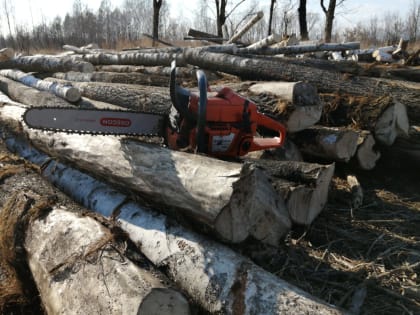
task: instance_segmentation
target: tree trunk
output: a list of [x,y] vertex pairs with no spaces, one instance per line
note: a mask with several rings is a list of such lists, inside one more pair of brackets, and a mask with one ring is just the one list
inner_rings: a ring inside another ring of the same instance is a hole
[[337,0],[329,0],[329,5],[327,10],[324,4],[324,0],[320,0],[322,9],[324,11],[326,20],[325,25],[324,34],[325,38],[325,42],[327,43],[331,42],[333,23],[335,17],[336,1]]
[[[40,80],[31,75],[21,71],[8,69],[9,70],[0,70],[0,75],[7,77],[13,80],[18,81],[28,86],[42,91],[46,91],[51,93],[64,99],[70,102],[76,102],[81,98],[80,92],[76,88],[53,83],[51,82]],[[86,72],[82,74],[87,74]]]
[[159,39],[159,17],[160,11],[162,4],[162,0],[153,0],[153,40],[155,41]]
[[293,223],[297,224],[310,225],[313,221],[324,208],[328,200],[328,195],[329,187],[335,168],[335,164],[323,165],[311,163],[292,161],[281,161],[259,160],[255,162],[270,178],[276,191],[284,198],[289,213]]
[[226,19],[226,10],[227,0],[215,0],[216,8],[217,31],[217,33],[218,37],[222,37],[223,39],[223,27],[225,23]]
[[71,81],[86,82],[102,82],[111,83],[134,84],[146,85],[161,86],[169,86],[169,78],[166,76],[148,74],[140,73],[127,73],[105,72],[82,73],[80,72],[68,72],[66,73],[57,73],[53,74],[54,78],[62,79]]
[[54,208],[49,214],[32,222],[26,234],[25,247],[29,257],[29,265],[40,292],[43,303],[49,314],[162,314],[166,313],[186,315],[190,314],[188,302],[180,293],[163,285],[164,281],[156,277],[157,271],[139,267],[129,260],[121,256],[121,252],[116,249],[119,245],[112,242],[112,234],[98,222],[87,216],[81,217],[74,213]]
[[65,72],[69,71],[90,72],[94,71],[93,65],[87,62],[78,60],[73,60],[69,57],[63,57],[59,58],[54,56],[43,56],[37,55],[35,56],[25,56],[19,57],[6,61],[0,63],[0,69],[18,69],[25,72]]
[[306,11],[306,7],[307,1],[305,0],[300,0],[299,3],[298,13],[299,17],[299,24],[300,30],[301,40],[306,41],[304,40],[309,40],[307,24]]
[[[187,230],[172,220],[145,209],[132,202],[124,202],[119,193],[109,191],[105,188],[92,187],[85,190],[86,181],[80,182],[82,175],[76,175],[73,180],[67,180],[62,188],[72,194],[77,189],[69,189],[68,185],[76,187],[81,194],[77,199],[95,206],[102,204],[102,208],[95,208],[98,213],[115,218],[134,243],[147,257],[155,266],[159,266],[189,297],[209,313],[226,314],[259,314],[264,315],[294,313],[317,314],[345,314],[341,310],[325,303],[257,266],[252,262],[229,248],[211,240],[206,237]],[[30,161],[42,165],[48,156],[40,158],[31,145],[21,143],[10,136],[6,141],[9,148],[30,159]],[[43,173],[53,173],[57,178],[62,171],[61,167],[54,173],[56,162],[52,161]],[[104,191],[102,195],[107,202],[103,202],[97,198],[100,190]],[[114,204],[110,209],[109,204]]]
[[318,157],[324,160],[328,161],[349,162],[351,158],[355,155],[358,146],[359,134],[355,131],[351,129],[343,127],[335,127],[313,126],[291,135],[293,141],[304,155],[311,157]]
[[[277,247],[280,241],[290,228],[290,221],[282,200],[275,192],[268,179],[259,169],[251,166],[227,162],[199,155],[174,151],[154,145],[150,145],[132,140],[106,136],[71,135],[59,133],[48,133],[24,127],[25,131],[35,146],[54,156],[59,156],[100,178],[104,178],[125,190],[130,190],[157,208],[163,209],[175,217],[182,217],[210,229],[217,236],[227,241],[237,243],[251,237]],[[18,124],[25,108],[9,105],[0,109],[3,124]]]
[[270,36],[272,33],[272,22],[274,10],[274,5],[275,7],[276,0],[271,0],[269,15],[268,29],[268,33],[267,36]]
[[29,87],[21,83],[8,79],[4,77],[0,77],[0,90],[7,95],[13,100],[26,105],[35,106],[62,106],[67,107],[73,105],[63,99],[48,92],[44,91],[40,91],[31,87]]

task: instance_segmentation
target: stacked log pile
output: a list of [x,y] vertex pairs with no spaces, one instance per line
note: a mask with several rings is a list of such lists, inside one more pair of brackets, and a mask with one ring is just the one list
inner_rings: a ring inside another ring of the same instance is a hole
[[[195,48],[177,48],[115,52],[65,47],[75,53],[64,57],[52,56],[19,57],[0,62],[0,88],[1,92],[0,123],[4,138],[9,140],[11,149],[24,155],[50,172],[43,174],[87,207],[118,220],[138,248],[153,264],[166,270],[167,276],[202,308],[210,313],[267,314],[300,312],[338,314],[340,310],[316,299],[259,268],[243,257],[219,244],[219,241],[234,244],[255,241],[266,246],[279,247],[294,225],[310,226],[327,203],[329,186],[337,165],[345,164],[365,170],[374,169],[382,150],[408,150],[407,141],[417,141],[418,133],[413,124],[420,124],[418,105],[420,90],[418,86],[351,74],[347,75],[333,67],[288,62],[286,58],[254,56],[259,53],[290,54],[293,46],[270,48],[253,47],[239,48],[233,44]],[[161,139],[146,140],[134,138],[65,134],[30,129],[20,119],[28,106],[53,106],[131,109],[167,115],[171,109],[168,66],[173,59],[182,67],[178,77],[185,85],[194,86],[195,66],[208,71],[212,90],[222,83],[255,102],[261,112],[283,123],[288,130],[285,148],[249,155],[235,162],[170,150],[161,146]],[[105,210],[95,208],[95,202],[77,194],[88,190],[86,184],[99,179],[128,194],[111,203],[115,206]],[[174,291],[164,292],[153,277],[142,274],[149,282],[139,296],[147,302],[145,307],[162,296],[177,300],[180,314],[189,313],[183,297]],[[55,209],[46,221],[33,223],[28,235],[44,232],[55,238],[53,231],[46,231],[42,224],[64,226],[80,219]],[[42,296],[52,296],[49,275],[42,273],[41,258],[36,255],[47,250],[28,237],[28,246],[35,246],[32,265],[41,270],[36,278]],[[128,199],[134,200],[164,214],[151,214]],[[55,304],[48,307],[57,311],[68,307],[63,300],[63,305]],[[124,265],[122,272],[128,276],[135,269]],[[87,172],[93,178],[78,182],[85,175],[73,172]],[[70,252],[79,255],[77,247],[67,247]],[[64,163],[60,166],[50,161],[55,158]],[[339,46],[337,51],[346,50],[349,46]],[[84,276],[73,274],[71,281]],[[302,47],[292,53],[302,53]],[[302,158],[290,160],[290,156]]]

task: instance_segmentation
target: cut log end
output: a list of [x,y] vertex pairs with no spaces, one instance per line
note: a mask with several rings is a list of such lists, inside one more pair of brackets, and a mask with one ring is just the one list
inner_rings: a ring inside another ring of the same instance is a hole
[[409,122],[406,107],[398,101],[392,100],[393,104],[387,107],[387,108],[382,114],[379,118],[375,127],[375,138],[380,142],[385,145],[392,145],[395,141],[398,136],[408,136]]
[[262,172],[251,164],[246,164],[241,175],[241,179],[234,183],[234,193],[231,198],[229,205],[224,208],[217,218],[215,225],[218,232],[224,239],[228,239],[237,243],[243,241],[250,236],[267,244],[277,246],[284,235],[289,231],[291,224],[284,202],[276,193],[271,184]]
[[329,187],[335,168],[335,164],[331,164],[324,167],[319,173],[319,175],[316,181],[316,187],[312,188],[305,186],[299,186],[295,188],[288,199],[287,204],[290,216],[293,222],[297,224],[310,225],[324,208],[327,202],[328,198]]
[[375,149],[376,142],[373,136],[370,132],[362,132],[359,136],[359,143],[356,154],[356,159],[359,167],[364,170],[371,170],[375,167],[377,162],[381,156],[380,151]]
[[70,102],[75,102],[79,101],[81,97],[81,93],[80,92],[77,88],[71,87],[72,88],[68,88],[65,93],[65,99],[69,101]]
[[138,310],[137,314],[143,314],[156,315],[160,314],[183,315],[190,315],[190,308],[188,303],[184,296],[178,292],[172,289],[168,288],[154,288],[143,300]]

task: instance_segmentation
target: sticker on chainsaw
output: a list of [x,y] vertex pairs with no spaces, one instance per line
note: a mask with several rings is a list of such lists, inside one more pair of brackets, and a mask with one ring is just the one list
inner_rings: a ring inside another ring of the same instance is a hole
[[212,139],[212,152],[224,152],[228,150],[235,136],[235,134],[233,133],[228,134],[230,135],[220,136],[213,136]]
[[122,127],[127,127],[131,126],[131,120],[124,118],[103,118],[100,120],[100,124],[103,126]]

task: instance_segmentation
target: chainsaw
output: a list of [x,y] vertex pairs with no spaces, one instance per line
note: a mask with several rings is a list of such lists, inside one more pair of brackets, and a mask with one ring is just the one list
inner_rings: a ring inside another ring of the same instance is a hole
[[[178,85],[176,81],[176,64],[172,61],[170,79],[170,94],[172,105],[169,115],[126,110],[69,108],[63,107],[35,107],[27,109],[23,116],[24,122],[31,128],[61,132],[88,134],[144,136],[160,136],[164,138],[167,146],[172,149],[179,150],[191,151],[221,158],[233,158],[244,155],[249,152],[281,147],[285,141],[286,129],[282,124],[259,112],[255,103],[235,93],[232,89],[225,87],[215,92],[210,91],[204,71],[197,69],[198,95]],[[260,127],[273,133],[274,137],[269,138],[257,137],[257,131]]]

